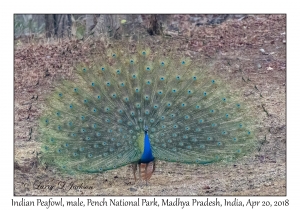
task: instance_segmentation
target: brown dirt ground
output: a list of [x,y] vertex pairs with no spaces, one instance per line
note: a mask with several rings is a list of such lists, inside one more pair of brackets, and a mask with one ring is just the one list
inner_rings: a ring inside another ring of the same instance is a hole
[[[71,77],[74,61],[88,61],[89,55],[102,45],[100,41],[91,40],[83,41],[74,40],[62,41],[35,41],[25,44],[20,41],[16,41],[15,46],[14,92],[15,99],[14,106],[14,195],[21,195],[180,195],[286,195],[286,33],[286,15],[251,15],[241,20],[228,20],[219,25],[209,26],[191,27],[187,24],[181,24],[185,16],[176,15],[177,21],[183,28],[183,36],[188,37],[187,48],[191,52],[196,52],[218,59],[213,68],[221,73],[230,74],[233,78],[241,70],[245,78],[249,78],[261,93],[266,116],[262,124],[268,132],[260,150],[254,154],[234,163],[219,163],[208,165],[188,165],[158,161],[156,170],[147,187],[143,181],[134,182],[130,165],[100,174],[85,175],[76,179],[56,174],[50,169],[41,167],[38,163],[39,144],[36,140],[37,123],[40,113],[39,105],[43,102],[44,98],[53,88],[53,83],[62,77],[66,78]],[[69,189],[72,182],[93,189]],[[65,181],[64,189],[58,189]]]

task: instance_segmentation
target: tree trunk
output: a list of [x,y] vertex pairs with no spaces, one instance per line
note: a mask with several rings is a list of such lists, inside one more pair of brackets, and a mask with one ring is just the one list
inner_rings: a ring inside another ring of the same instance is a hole
[[95,26],[94,19],[94,15],[86,15],[86,33],[87,35],[90,34]]
[[71,30],[72,22],[71,15],[63,15],[56,14],[52,15],[45,15],[45,22],[46,36],[47,38],[54,37],[62,38],[65,37],[70,37],[71,35]]
[[51,14],[49,15],[45,15],[45,24],[46,38],[50,38],[50,37],[54,36],[55,32],[54,34],[54,18],[53,16],[55,15],[51,15]]

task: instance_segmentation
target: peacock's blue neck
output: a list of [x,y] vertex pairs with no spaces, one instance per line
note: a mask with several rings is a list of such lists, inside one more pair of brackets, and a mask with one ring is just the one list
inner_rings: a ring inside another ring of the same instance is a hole
[[149,133],[145,132],[144,141],[144,151],[140,160],[141,163],[148,163],[154,160],[153,154],[152,153],[151,146],[148,134]]

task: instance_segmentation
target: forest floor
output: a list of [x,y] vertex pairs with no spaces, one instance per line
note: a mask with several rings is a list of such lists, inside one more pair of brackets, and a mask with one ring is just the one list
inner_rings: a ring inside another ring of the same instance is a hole
[[[43,102],[45,97],[53,88],[53,84],[62,77],[69,78],[72,74],[74,61],[87,61],[90,54],[101,45],[100,41],[87,41],[71,40],[59,42],[33,42],[25,44],[20,41],[16,41],[14,59],[14,134],[14,195],[32,195],[202,195],[206,196],[215,195],[286,195],[286,15],[250,15],[245,18],[228,20],[218,25],[205,25],[192,27],[188,24],[184,24],[183,36],[189,36],[187,47],[191,52],[197,52],[218,59],[213,68],[221,74],[225,73],[237,78],[240,72],[254,84],[261,93],[266,116],[262,124],[267,131],[266,138],[259,151],[239,161],[232,163],[219,163],[207,165],[186,165],[177,163],[157,162],[156,170],[147,185],[143,180],[135,183],[131,167],[127,166],[100,174],[84,175],[76,179],[66,176],[60,176],[54,173],[48,168],[44,168],[39,165],[37,157],[40,150],[40,144],[36,141],[38,120],[41,113],[39,106]],[[184,16],[176,15],[174,21],[180,23],[185,22]]]

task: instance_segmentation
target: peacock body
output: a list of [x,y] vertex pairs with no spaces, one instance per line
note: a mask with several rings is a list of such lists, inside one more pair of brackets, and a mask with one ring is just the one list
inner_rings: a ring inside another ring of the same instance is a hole
[[175,49],[169,51],[158,47],[152,49],[146,44],[137,45],[136,49],[131,51],[122,44],[117,44],[88,64],[82,62],[76,66],[76,72],[74,80],[62,81],[56,88],[45,104],[39,127],[42,150],[41,161],[54,167],[71,174],[88,173],[97,173],[117,168],[129,164],[134,164],[134,176],[136,169],[136,164],[144,165],[143,178],[149,179],[155,168],[155,160],[160,160],[184,163],[205,164],[220,161],[231,161],[254,150],[258,142],[255,133],[257,125],[254,107],[246,101],[240,93],[224,79],[211,71],[208,66],[203,64],[195,59],[183,56],[180,52],[175,53]]

